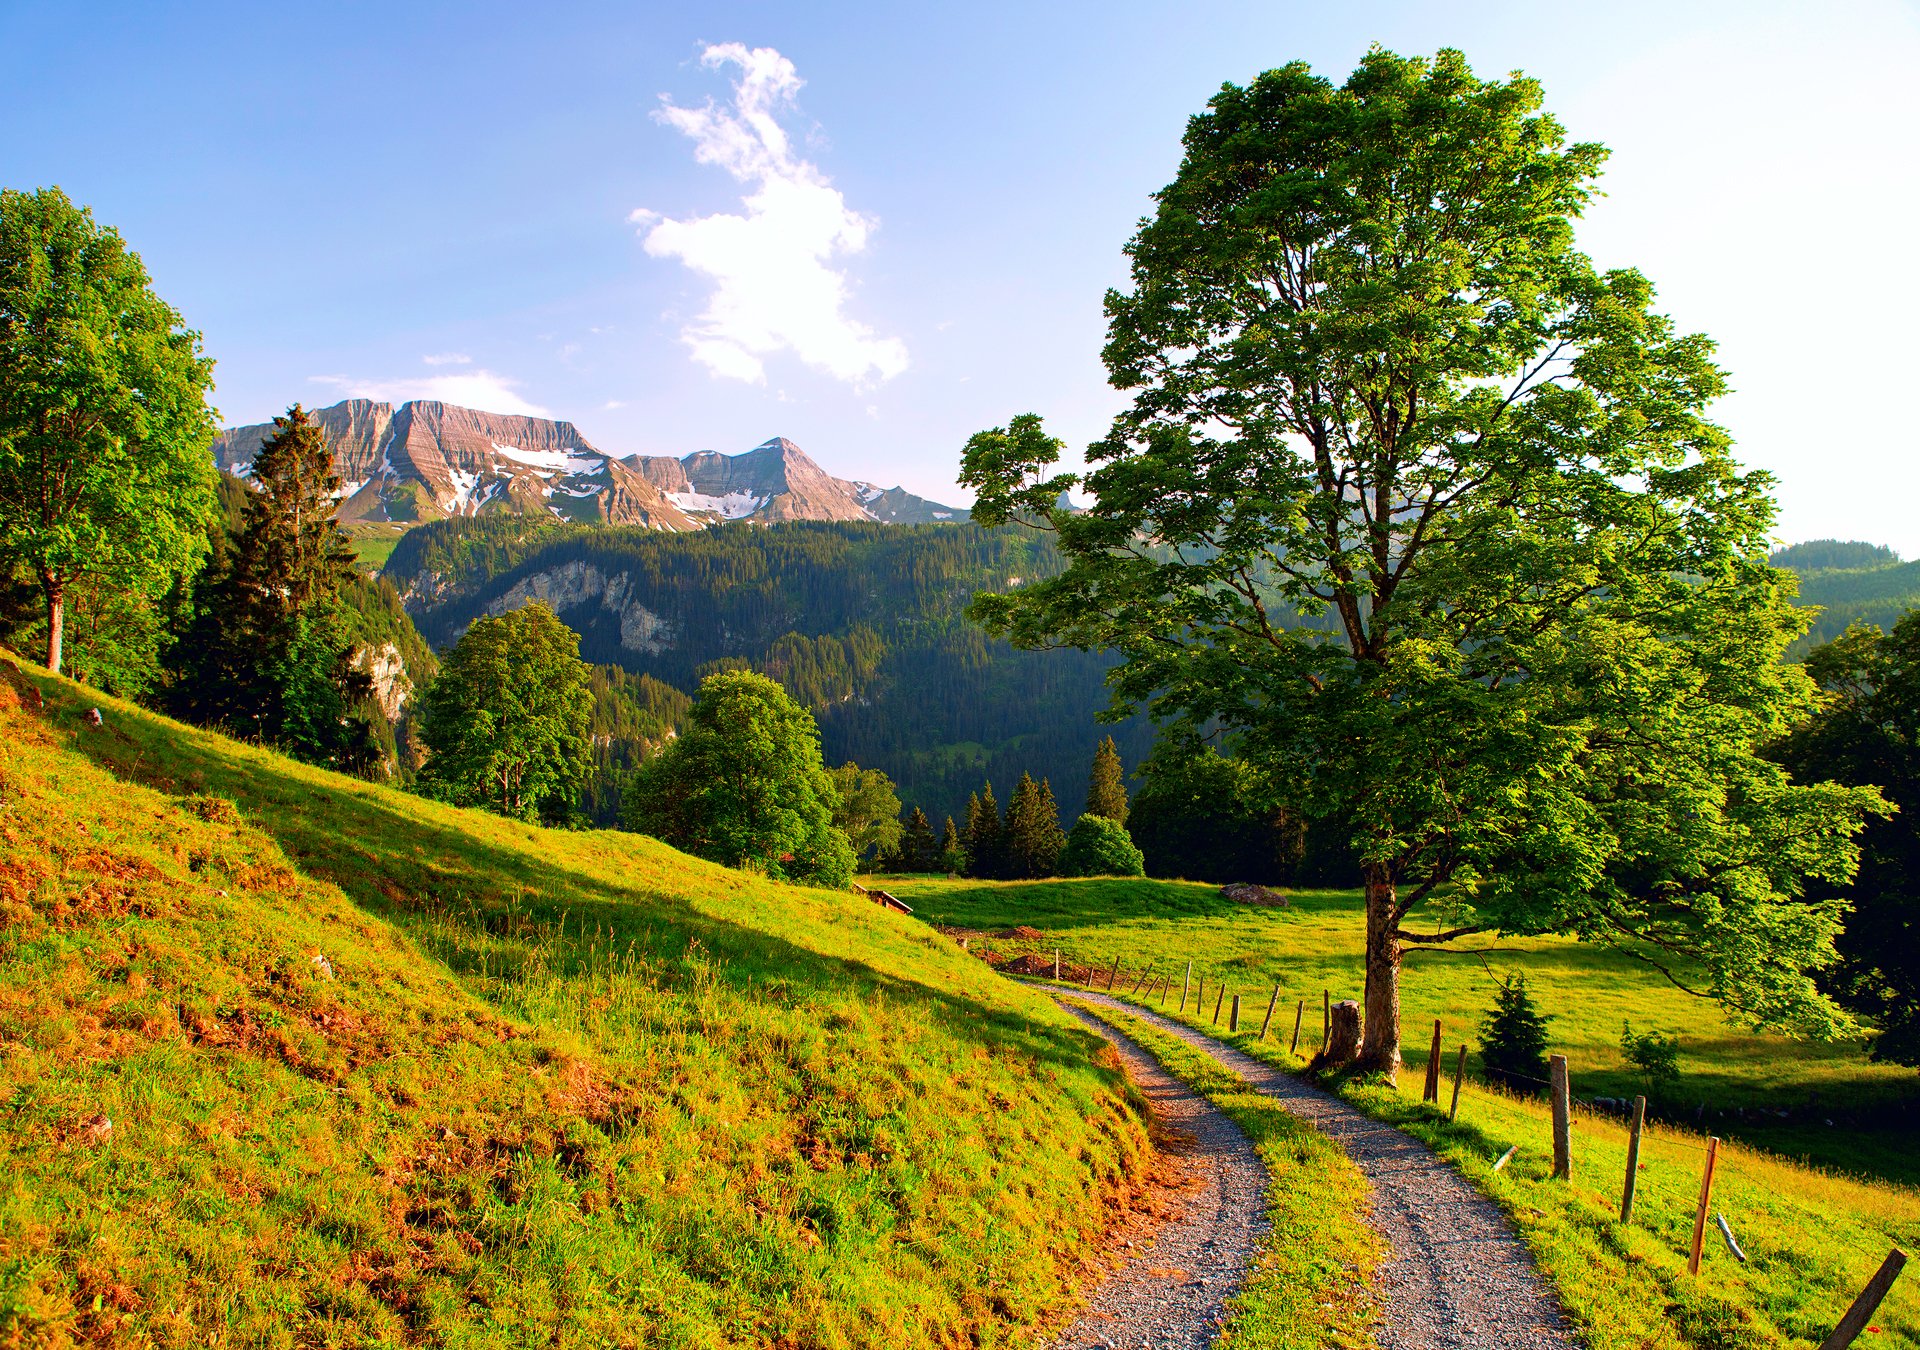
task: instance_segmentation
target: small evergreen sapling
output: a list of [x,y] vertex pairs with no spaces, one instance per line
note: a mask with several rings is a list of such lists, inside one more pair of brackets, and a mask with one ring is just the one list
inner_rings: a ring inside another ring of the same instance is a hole
[[1552,1019],[1539,1013],[1528,993],[1524,976],[1516,974],[1508,976],[1496,993],[1495,1005],[1481,1024],[1481,1059],[1489,1079],[1521,1091],[1536,1091],[1548,1075],[1546,1023]]

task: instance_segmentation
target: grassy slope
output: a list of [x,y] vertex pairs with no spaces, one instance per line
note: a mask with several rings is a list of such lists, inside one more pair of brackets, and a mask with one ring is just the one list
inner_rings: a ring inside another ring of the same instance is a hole
[[[1725,1213],[1752,1262],[1736,1264],[1711,1226],[1701,1279],[1684,1273],[1706,1139],[1682,1128],[1652,1128],[1643,1144],[1641,1182],[1632,1226],[1616,1222],[1627,1140],[1618,1122],[1582,1112],[1575,1125],[1573,1184],[1550,1180],[1550,1126],[1545,1104],[1469,1086],[1454,1125],[1418,1102],[1424,1046],[1397,1088],[1349,1085],[1348,1099],[1426,1139],[1507,1208],[1596,1347],[1759,1347],[1818,1343],[1893,1244],[1912,1252],[1920,1243],[1920,1195],[1908,1186],[1833,1176],[1754,1149],[1722,1146],[1712,1209]],[[1185,1020],[1284,1067],[1300,1068],[1319,1032],[1317,1010],[1309,1008],[1299,1056],[1287,1054],[1295,999],[1330,985],[1336,997],[1357,993],[1357,902],[1341,893],[1297,897],[1294,910],[1255,910],[1217,902],[1210,887],[1148,882],[962,883],[900,881],[889,886],[934,920],[988,928],[1020,922],[1045,932],[1043,939],[995,944],[1050,951],[1054,945],[1131,965],[1167,951],[1192,952],[1209,985],[1202,1008],[1189,1004]],[[1557,1046],[1572,1045],[1576,1092],[1592,1096],[1606,1077],[1581,1072],[1588,1060],[1602,1061],[1622,1011],[1656,1027],[1671,997],[1633,967],[1613,967],[1604,955],[1565,943],[1536,942],[1488,955],[1493,972],[1523,968],[1561,1019],[1553,1025]],[[1730,1092],[1742,1086],[1741,1065],[1773,1061],[1772,1073],[1797,1091],[1817,1082],[1829,1096],[1880,1080],[1821,1049],[1774,1042],[1715,1064],[1715,1047],[1682,1046],[1689,1081],[1707,1077]],[[1403,991],[1409,1027],[1442,1013],[1450,1026],[1448,1051],[1485,1005],[1489,971],[1429,958],[1409,973]],[[1880,1313],[1875,1345],[1920,1347],[1920,1283],[1908,1272]],[[1247,995],[1265,985],[1236,1038],[1211,1024],[1217,977]],[[1268,1042],[1257,1040],[1271,973],[1284,976],[1286,1002]],[[1521,1147],[1515,1161],[1497,1175],[1491,1164],[1513,1144]],[[1178,969],[1167,1013],[1178,1004]]]
[[702,863],[635,836],[549,831],[462,812],[295,764],[32,672],[0,688],[0,1344],[867,1346],[995,1344],[1070,1302],[1079,1264],[1148,1147],[1140,1115],[1090,1035],[1036,995],[990,975],[922,926],[844,895],[785,887]]
[[[1521,972],[1549,1023],[1553,1049],[1569,1056],[1576,1096],[1629,1097],[1644,1089],[1618,1047],[1622,1021],[1680,1037],[1682,1079],[1665,1110],[1750,1142],[1833,1167],[1920,1183],[1920,1151],[1913,1148],[1912,1112],[1920,1105],[1920,1073],[1869,1061],[1856,1044],[1817,1044],[1751,1033],[1726,1022],[1711,1003],[1679,993],[1654,972],[1624,954],[1560,938],[1468,940],[1458,950],[1409,950],[1401,985],[1406,1059],[1412,1070],[1424,1072],[1432,1020],[1440,1017],[1448,1043],[1474,1039],[1500,977]],[[991,945],[1007,951],[1052,951],[1056,945],[1104,967],[1118,955],[1127,970],[1158,959],[1161,971],[1190,959],[1206,987],[1209,1015],[1220,980],[1261,1012],[1279,983],[1289,1033],[1295,999],[1309,1000],[1303,1042],[1318,1045],[1322,989],[1337,999],[1359,997],[1363,986],[1361,897],[1354,891],[1296,891],[1289,909],[1250,908],[1223,901],[1214,887],[1199,883],[1118,880],[993,883],[917,879],[888,883],[931,922],[991,930],[1021,923],[1042,930],[1043,938],[998,940]],[[1821,1123],[1838,1113],[1844,1121],[1832,1129]],[[1761,1111],[1791,1110],[1787,1120]]]

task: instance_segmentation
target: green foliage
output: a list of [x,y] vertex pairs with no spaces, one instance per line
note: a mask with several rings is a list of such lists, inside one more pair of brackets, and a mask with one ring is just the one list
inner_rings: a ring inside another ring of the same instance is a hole
[[1654,1031],[1634,1033],[1630,1020],[1623,1020],[1620,1043],[1623,1055],[1644,1077],[1649,1094],[1658,1089],[1670,1089],[1678,1084],[1680,1073],[1678,1064],[1679,1044],[1676,1036],[1664,1036]]
[[968,858],[960,833],[952,816],[945,818],[945,825],[941,841],[937,870],[950,875],[961,875],[967,870]]
[[1548,1020],[1535,1007],[1524,975],[1514,974],[1503,980],[1496,991],[1494,1004],[1480,1024],[1480,1060],[1488,1078],[1524,1093],[1538,1092],[1547,1076]]
[[1071,877],[1104,876],[1145,876],[1144,856],[1135,845],[1122,824],[1115,820],[1089,812],[1082,815],[1068,833],[1058,864],[1061,875]]
[[1881,569],[1898,565],[1902,559],[1890,548],[1865,542],[1823,539],[1800,543],[1773,551],[1769,560],[1773,566],[1803,574],[1830,570],[1853,571]]
[[1097,748],[1090,772],[1086,813],[1107,818],[1122,826],[1126,824],[1129,810],[1122,763],[1113,738],[1108,735]]
[[878,770],[866,769],[849,760],[831,772],[838,800],[833,823],[847,835],[858,859],[872,859],[891,855],[899,850],[903,831],[899,818],[901,804],[890,779]]
[[695,855],[733,867],[752,866],[775,878],[834,888],[847,886],[856,863],[848,835],[833,823],[839,795],[822,761],[814,718],[769,678],[735,670],[706,677],[694,702],[686,731],[636,771],[627,789],[623,819],[627,828],[651,835]]
[[590,734],[594,699],[588,688],[588,669],[578,656],[578,637],[543,604],[535,602],[495,618],[479,618],[444,656],[440,671],[421,699],[419,733],[430,754],[421,773],[421,784],[432,793],[458,805],[476,805],[516,819],[566,818],[590,767]]
[[1837,945],[1842,959],[1827,979],[1837,998],[1877,1027],[1872,1054],[1897,1063],[1920,1064],[1920,866],[1920,612],[1909,612],[1886,634],[1858,625],[1807,655],[1805,668],[1829,696],[1819,712],[1775,750],[1798,781],[1878,785],[1898,813],[1870,824],[1863,837],[1860,869],[1850,884],[1823,884],[1815,894],[1847,903],[1851,910]]
[[215,416],[203,399],[211,384],[212,362],[200,354],[199,337],[154,293],[139,257],[55,187],[31,193],[0,189],[0,575],[20,567],[40,590],[44,606],[47,665],[61,669],[67,592],[85,585],[87,662],[132,689],[151,675],[152,629],[148,607],[198,566],[216,478],[208,452]]
[[941,870],[941,844],[935,835],[930,821],[922,809],[916,805],[906,823],[896,850],[889,862],[889,869],[912,873],[928,873]]
[[[1299,817],[1273,801],[1271,789],[1252,767],[1186,735],[1166,735],[1137,772],[1143,783],[1132,804],[1128,831],[1143,853],[1149,875],[1227,882],[1287,883],[1296,879],[1303,856],[1305,832]],[[1349,869],[1337,880],[1347,882],[1355,869]],[[1322,826],[1322,835],[1333,834],[1331,827]]]
[[1811,616],[1810,628],[1789,647],[1789,657],[1803,657],[1814,647],[1836,639],[1856,624],[1890,630],[1906,612],[1920,606],[1920,562],[1902,562],[1889,549],[1858,542],[1821,541],[1782,550],[1773,556],[1776,565],[1791,569],[1798,577],[1798,600]]
[[[1843,880],[1855,865],[1853,836],[1879,803],[1872,790],[1798,785],[1756,752],[1812,709],[1811,685],[1779,657],[1802,623],[1783,575],[1764,561],[1774,512],[1768,476],[1741,471],[1705,409],[1726,387],[1707,338],[1677,331],[1637,271],[1598,272],[1574,246],[1574,222],[1593,194],[1603,148],[1566,142],[1533,80],[1481,81],[1456,51],[1410,60],[1376,48],[1338,88],[1298,63],[1223,89],[1188,127],[1181,168],[1130,245],[1132,289],[1108,295],[1107,371],[1133,401],[1088,453],[1090,509],[1060,512],[1059,445],[1032,414],[971,438],[962,471],[984,525],[1031,520],[1053,531],[1066,572],[973,603],[980,622],[1018,644],[1116,652],[1115,694],[1197,732],[1227,729],[1288,809],[1352,832],[1374,926],[1362,1061],[1379,1069],[1399,1062],[1396,988],[1401,944],[1479,933],[1573,933],[1697,968],[1701,989],[1755,1023],[1836,1036],[1850,1021],[1811,977],[1832,959],[1839,906],[1804,896],[1809,879]],[[1429,930],[1417,913],[1439,895],[1462,907],[1452,927]]]
[[593,767],[580,799],[584,819],[600,827],[616,826],[621,816],[623,785],[635,769],[685,728],[692,708],[692,697],[650,676],[632,674],[617,666],[594,665],[588,679],[594,705],[592,725]]
[[1058,809],[1047,780],[1035,782],[1030,774],[1023,773],[1010,800],[1004,823],[1003,838],[1004,874],[1012,879],[1056,876],[1059,856],[1065,844],[1065,837],[1060,825]]
[[[441,521],[414,529],[398,544],[383,573],[407,596],[424,635],[442,646],[516,585],[536,575],[587,576],[589,589],[561,614],[582,635],[582,655],[689,690],[719,669],[750,669],[775,679],[815,715],[827,763],[855,762],[885,772],[903,799],[921,805],[935,823],[949,813],[964,823],[966,797],[985,778],[1010,785],[1023,770],[1073,786],[1063,806],[1077,815],[1089,741],[1108,698],[1105,656],[1068,651],[1024,652],[987,637],[963,613],[975,591],[1003,590],[1060,569],[1063,560],[1047,540],[963,524],[919,527],[808,521],[722,527],[683,534],[482,516]],[[1144,718],[1113,726],[1118,749],[1129,763],[1145,755],[1152,737]]]

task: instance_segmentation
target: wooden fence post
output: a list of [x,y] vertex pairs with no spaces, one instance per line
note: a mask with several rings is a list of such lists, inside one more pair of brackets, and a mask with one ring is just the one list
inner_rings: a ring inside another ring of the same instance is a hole
[[1183,979],[1183,988],[1182,997],[1179,1007],[1179,1012],[1184,1013],[1189,993],[1192,971],[1192,963],[1190,959],[1186,964],[1186,969]]
[[1697,1276],[1700,1266],[1708,1207],[1720,1141],[1718,1137],[1710,1137],[1694,1226],[1688,1264],[1689,1274]]
[[1280,989],[1280,985],[1276,984],[1263,1020],[1260,1037],[1263,1042],[1266,1038]]
[[1437,1105],[1439,1096],[1441,1043],[1442,1024],[1440,1019],[1435,1018],[1431,1046],[1423,1089],[1423,1103],[1431,1102]]
[[1224,1001],[1225,994],[1224,983],[1222,983],[1216,1000],[1216,1004],[1211,1021],[1213,1026],[1217,1026]]
[[1330,1012],[1331,1006],[1330,991],[1323,988],[1323,1026],[1322,1049],[1327,1045],[1331,1029],[1331,1019]]
[[1631,1219],[1636,1190],[1640,1148],[1646,1107],[1646,1096],[1636,1097],[1631,1124],[1620,1218],[1621,1223],[1629,1223]]
[[1237,1033],[1240,1015],[1241,1001],[1241,995],[1236,993],[1233,997],[1229,1018],[1229,1034]]
[[1194,1007],[1197,1018],[1200,1009],[1203,1005],[1204,979],[1203,975],[1196,980],[1194,994]]
[[1061,954],[1060,949],[1056,948],[1053,964],[1053,978],[1055,982],[1059,982],[1061,977]]
[[1560,1179],[1571,1179],[1569,1083],[1567,1059],[1564,1055],[1554,1054],[1550,1060],[1550,1087],[1552,1103],[1552,1124],[1554,1159],[1552,1177]]
[[1297,1053],[1297,1049],[1304,1011],[1304,997],[1298,1001],[1296,1013],[1296,1021],[1289,1050],[1290,1054]]
[[1464,1041],[1459,1048],[1453,1085],[1451,1103],[1448,1115],[1449,1122],[1454,1120],[1457,1115],[1468,1049]]
[[1906,1263],[1906,1254],[1897,1247],[1892,1249],[1882,1265],[1850,1307],[1833,1333],[1822,1344],[1819,1350],[1846,1350],[1868,1323]]
[[1154,962],[1150,962],[1148,966],[1144,968],[1139,978],[1130,993],[1130,996],[1136,996],[1139,994],[1141,987],[1145,985],[1148,976],[1152,971]]
[[1109,975],[1105,988],[1105,992],[1111,993],[1116,978],[1120,963],[1120,957],[1116,956],[1114,963]]
[[1163,1009],[1170,992],[1170,984],[1171,976],[1169,972],[1167,976],[1163,977],[1160,994],[1160,1004]]

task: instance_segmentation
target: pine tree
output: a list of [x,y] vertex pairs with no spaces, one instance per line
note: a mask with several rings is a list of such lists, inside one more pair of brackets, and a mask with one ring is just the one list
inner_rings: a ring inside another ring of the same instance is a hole
[[1481,1023],[1483,1065],[1490,1079],[1524,1092],[1536,1092],[1547,1077],[1548,1066],[1546,1057],[1548,1017],[1541,1015],[1533,1004],[1523,975],[1508,976],[1496,992],[1495,1006]]
[[275,434],[262,442],[248,477],[253,490],[245,505],[245,522],[236,552],[234,574],[257,632],[296,618],[336,599],[353,572],[354,554],[332,518],[341,485],[324,432],[297,403],[274,422]]
[[963,873],[967,865],[967,856],[953,817],[949,814],[946,818],[940,849],[939,870],[952,875]]
[[1030,775],[1024,772],[1009,805],[1005,828],[1007,875],[1016,878],[1041,878],[1053,875],[1066,839],[1059,822],[1057,805],[1046,779],[1037,784]]
[[970,796],[968,806],[968,822],[965,844],[968,861],[967,874],[973,878],[994,879],[1005,876],[1005,830],[991,782],[986,782],[980,794]]
[[1106,818],[1124,826],[1129,808],[1122,763],[1114,739],[1108,735],[1097,749],[1092,763],[1085,813]]
[[904,871],[919,873],[935,871],[939,866],[940,845],[934,834],[930,821],[922,808],[915,806],[908,818],[900,848]]

